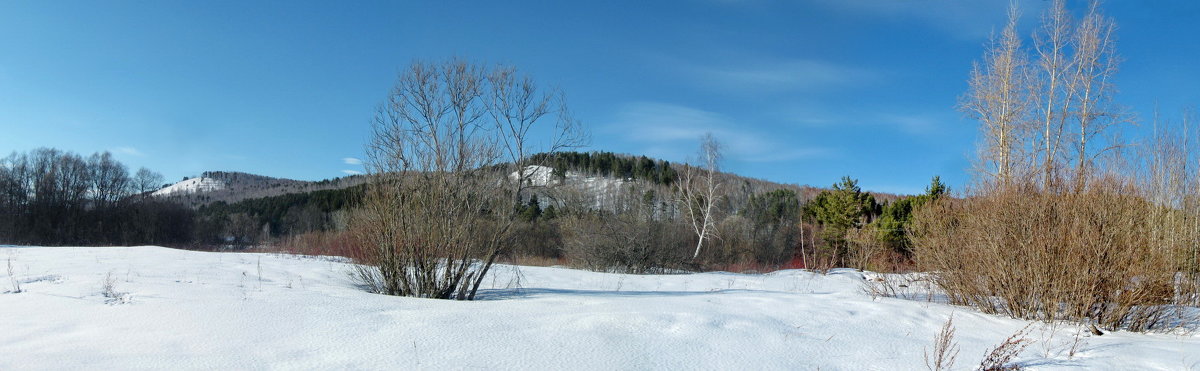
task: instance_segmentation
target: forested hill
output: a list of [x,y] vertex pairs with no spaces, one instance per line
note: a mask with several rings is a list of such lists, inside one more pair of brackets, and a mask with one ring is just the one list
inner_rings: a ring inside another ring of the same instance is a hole
[[[564,152],[535,154],[531,158],[531,163],[554,168],[555,176],[562,177],[568,171],[580,173],[584,175],[629,180],[639,180],[657,185],[670,186],[674,184],[681,172],[685,171],[687,165],[648,157],[599,151],[591,152]],[[724,183],[733,198],[747,198],[752,194],[784,189],[796,191],[803,200],[811,199],[824,190],[831,189],[827,186],[788,184],[753,178],[731,173],[721,173],[725,179]],[[901,198],[901,195],[868,191],[876,200],[889,202]]]
[[344,229],[347,212],[360,204],[365,192],[366,184],[359,184],[353,186],[337,189],[328,189],[241,200],[233,203],[219,201],[201,206],[197,209],[197,238],[206,241],[219,242],[227,233],[237,238],[248,238],[268,231],[272,236],[293,235],[314,231]]
[[[299,214],[311,215],[317,212],[326,214],[356,205],[361,198],[368,177],[360,175],[313,182],[301,181],[236,172],[211,171],[203,173],[201,177],[220,183],[220,189],[185,190],[167,195],[170,199],[182,201],[193,207],[199,207],[206,215],[243,213],[254,216],[261,223],[271,224],[273,232],[278,233],[289,228],[285,216],[291,213],[294,218],[307,219]],[[531,156],[530,163],[553,168],[554,177],[565,179],[568,172],[574,177],[582,177],[616,184],[634,182],[658,189],[659,195],[666,196],[687,165],[641,156],[596,151],[592,152],[573,152],[541,153]],[[721,173],[730,204],[739,205],[747,203],[752,195],[779,190],[794,190],[801,202],[813,199],[829,187],[777,183],[728,173]],[[879,202],[898,200],[898,195],[868,191]],[[607,187],[581,187],[586,192],[608,192]],[[610,198],[605,195],[589,195],[593,197]]]
[[367,178],[365,176],[357,175],[318,181],[305,181],[271,177],[240,172],[208,171],[195,178],[187,178],[154,192],[156,197],[179,202],[192,207],[197,207],[217,202],[233,203],[244,200],[325,190],[336,190],[364,184]]

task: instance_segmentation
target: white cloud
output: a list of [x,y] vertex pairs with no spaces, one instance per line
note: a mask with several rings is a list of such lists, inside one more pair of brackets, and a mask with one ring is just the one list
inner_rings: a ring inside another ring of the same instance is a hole
[[362,171],[354,170],[343,169],[345,170],[341,170],[341,172],[350,175],[360,175],[364,173]]
[[144,153],[133,147],[118,147],[111,149],[111,152],[118,153],[116,154],[121,154],[133,156],[144,156]]
[[827,156],[833,152],[825,148],[807,147],[800,148],[777,141],[769,135],[746,129],[749,125],[745,125],[718,113],[677,105],[652,102],[640,102],[626,105],[618,114],[618,122],[612,129],[625,133],[626,139],[630,141],[648,143],[645,154],[677,161],[693,156],[701,136],[710,132],[724,145],[726,154],[732,159],[751,162],[773,162]]
[[347,157],[342,159],[344,163],[344,164],[355,165],[360,165],[363,163],[361,159],[351,157]]

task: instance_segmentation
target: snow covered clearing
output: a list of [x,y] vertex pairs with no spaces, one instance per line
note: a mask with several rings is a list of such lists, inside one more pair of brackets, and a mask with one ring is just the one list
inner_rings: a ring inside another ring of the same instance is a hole
[[[392,297],[363,292],[348,278],[349,265],[339,259],[267,254],[191,252],[157,247],[0,247],[0,259],[11,260],[22,292],[0,294],[0,369],[616,369],[924,369],[923,352],[929,349],[942,324],[953,314],[960,354],[955,369],[973,369],[988,350],[1029,323],[942,304],[892,298],[874,298],[863,290],[861,273],[844,269],[825,275],[793,270],[761,275],[718,273],[642,276],[598,273],[558,268],[497,266],[481,293],[484,300],[465,302]],[[1115,333],[1077,338],[1075,327],[1034,324],[1028,337],[1035,342],[1018,357],[1018,363],[1033,369],[1200,369],[1200,337],[1195,335]],[[11,290],[7,275],[0,283],[0,292]]]

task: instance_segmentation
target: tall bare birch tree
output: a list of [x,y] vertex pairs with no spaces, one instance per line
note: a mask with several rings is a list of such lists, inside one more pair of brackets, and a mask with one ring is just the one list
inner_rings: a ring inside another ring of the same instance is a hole
[[1050,190],[1059,185],[1059,179],[1063,154],[1061,150],[1063,132],[1073,98],[1074,90],[1070,88],[1070,83],[1067,79],[1072,60],[1068,52],[1072,29],[1070,15],[1065,8],[1065,0],[1052,0],[1050,6],[1042,16],[1041,25],[1034,35],[1034,44],[1037,60],[1032,66],[1030,85],[1031,99],[1034,103],[1034,118],[1039,124],[1036,143],[1043,190]]
[[1112,99],[1115,89],[1111,81],[1121,60],[1115,53],[1115,22],[1100,12],[1099,2],[1092,1],[1087,12],[1077,25],[1071,41],[1073,52],[1070,71],[1070,81],[1072,112],[1077,128],[1074,134],[1075,192],[1081,192],[1089,179],[1094,173],[1095,158],[1121,146],[1114,141],[1096,143],[1100,136],[1115,125],[1125,122],[1126,118],[1115,105]]
[[720,161],[722,157],[720,144],[711,133],[706,133],[701,139],[697,166],[685,165],[678,183],[679,196],[678,201],[687,219],[690,223],[698,239],[693,258],[697,258],[705,241],[714,236],[716,220],[714,213],[716,200],[721,196],[722,186],[718,175]]
[[989,176],[992,184],[1004,187],[1008,186],[1023,158],[1019,152],[1023,149],[1023,134],[1028,107],[1027,82],[1025,71],[1027,60],[1021,39],[1016,30],[1019,12],[1015,5],[1009,9],[1009,20],[999,35],[991,40],[986,50],[982,61],[976,63],[968,81],[970,90],[961,98],[960,109],[981,123],[984,143],[980,150],[980,162],[977,166],[979,171]]

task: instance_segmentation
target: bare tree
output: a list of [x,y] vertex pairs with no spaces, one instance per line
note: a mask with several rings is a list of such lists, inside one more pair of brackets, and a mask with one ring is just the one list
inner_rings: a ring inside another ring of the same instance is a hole
[[701,138],[698,167],[686,164],[678,182],[679,203],[685,216],[690,223],[698,239],[693,258],[698,257],[705,240],[714,236],[716,220],[714,213],[714,206],[722,190],[722,185],[718,176],[719,164],[722,157],[720,144],[711,133],[707,133]]
[[982,124],[985,145],[981,147],[979,171],[991,177],[996,185],[1006,187],[1014,177],[1021,157],[1018,152],[1022,150],[1024,122],[1028,110],[1027,87],[1024,71],[1028,62],[1016,29],[1019,13],[1015,4],[1009,9],[1009,20],[997,39],[993,37],[985,52],[983,60],[975,65],[968,80],[969,90],[961,99],[960,108]]
[[164,178],[161,174],[142,167],[135,174],[132,182],[133,190],[135,193],[147,196],[149,192],[156,190],[164,183]]
[[92,197],[97,206],[103,208],[112,207],[128,193],[130,181],[126,167],[114,159],[108,151],[103,153],[93,154],[89,159],[88,166],[92,173],[90,177],[92,181]]
[[[457,58],[441,63],[416,62],[400,73],[395,87],[376,113],[373,138],[368,146],[368,166],[372,179],[364,206],[351,224],[366,245],[361,258],[369,264],[358,271],[359,278],[378,292],[395,295],[467,300],[473,299],[488,270],[510,241],[517,204],[522,197],[533,130],[554,119],[555,134],[547,147],[553,151],[582,142],[581,130],[561,105],[561,95],[542,91],[531,79],[517,74],[513,68],[500,66],[490,69]],[[517,178],[506,181],[514,170]]]
[[1057,178],[1060,167],[1062,137],[1074,92],[1068,79],[1068,75],[1072,62],[1067,49],[1070,42],[1072,20],[1065,7],[1065,0],[1052,0],[1050,7],[1043,14],[1041,27],[1034,34],[1036,57],[1030,82],[1031,99],[1035,104],[1035,118],[1040,125],[1037,151],[1041,158],[1042,188],[1048,190],[1057,185]]
[[1115,89],[1110,80],[1117,70],[1120,60],[1115,51],[1115,22],[1100,12],[1099,2],[1093,1],[1084,17],[1079,22],[1071,39],[1073,50],[1070,72],[1070,85],[1073,111],[1072,113],[1078,128],[1074,139],[1075,175],[1075,191],[1080,192],[1093,173],[1094,159],[1113,149],[1120,147],[1119,143],[1111,141],[1098,150],[1094,148],[1096,139],[1115,125],[1125,122],[1126,118],[1119,111],[1112,99]]

